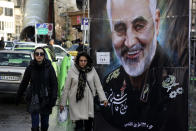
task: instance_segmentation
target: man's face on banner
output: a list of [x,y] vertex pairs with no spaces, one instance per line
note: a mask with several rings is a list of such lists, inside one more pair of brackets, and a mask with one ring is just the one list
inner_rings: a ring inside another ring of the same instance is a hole
[[149,66],[155,53],[156,49],[156,36],[158,35],[159,21],[159,12],[154,10],[154,14],[155,18],[153,21],[153,16],[149,6],[149,0],[112,0],[111,3],[112,26],[112,35],[113,45],[117,55],[120,59],[123,66],[126,72],[131,76],[138,76],[142,74]]

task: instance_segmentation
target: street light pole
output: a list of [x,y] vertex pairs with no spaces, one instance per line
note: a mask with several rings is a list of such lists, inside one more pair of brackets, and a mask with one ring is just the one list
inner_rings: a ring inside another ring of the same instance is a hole
[[88,27],[87,37],[88,35],[87,40],[88,44],[91,44],[89,43],[90,39],[90,2],[89,4],[90,0],[87,0],[88,4],[87,2],[88,10],[88,21],[89,29]]
[[52,16],[53,30],[53,38],[56,39],[55,26],[55,9],[54,2],[55,4],[54,0],[51,0],[52,4]]
[[36,23],[35,24],[34,28],[35,26],[35,42],[37,45],[37,34]]
[[[83,29],[83,44],[87,43],[86,42],[86,31],[87,30]],[[83,0],[83,20],[84,22],[85,16],[85,6],[86,0]],[[85,23],[83,23],[83,24],[84,24]],[[84,28],[84,25],[83,26]]]

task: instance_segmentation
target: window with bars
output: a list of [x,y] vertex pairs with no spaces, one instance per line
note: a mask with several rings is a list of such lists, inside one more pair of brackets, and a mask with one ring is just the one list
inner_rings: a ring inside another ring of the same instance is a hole
[[5,8],[5,16],[13,16],[13,9],[11,8]]
[[15,6],[21,6],[21,0],[17,0],[17,5]]

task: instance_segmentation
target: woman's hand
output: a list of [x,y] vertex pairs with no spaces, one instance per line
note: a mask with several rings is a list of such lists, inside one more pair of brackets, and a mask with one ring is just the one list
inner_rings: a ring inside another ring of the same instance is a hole
[[103,103],[105,107],[108,105],[108,101],[106,100],[104,100]]
[[62,112],[64,108],[65,107],[61,105],[59,106],[60,112]]

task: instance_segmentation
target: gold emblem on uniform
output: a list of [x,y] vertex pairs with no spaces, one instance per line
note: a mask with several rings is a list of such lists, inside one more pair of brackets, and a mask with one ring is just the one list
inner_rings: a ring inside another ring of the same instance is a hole
[[149,84],[147,84],[143,86],[142,92],[140,98],[141,101],[146,102],[147,102],[149,93],[150,91],[150,89],[149,86],[150,88]]
[[119,76],[120,72],[120,69],[116,69],[116,70],[109,74],[106,80],[106,82],[107,84],[110,80],[115,79]]
[[173,87],[179,85],[179,83],[176,83],[176,77],[172,75],[169,75],[162,83],[163,88],[166,88],[168,93],[172,88]]

